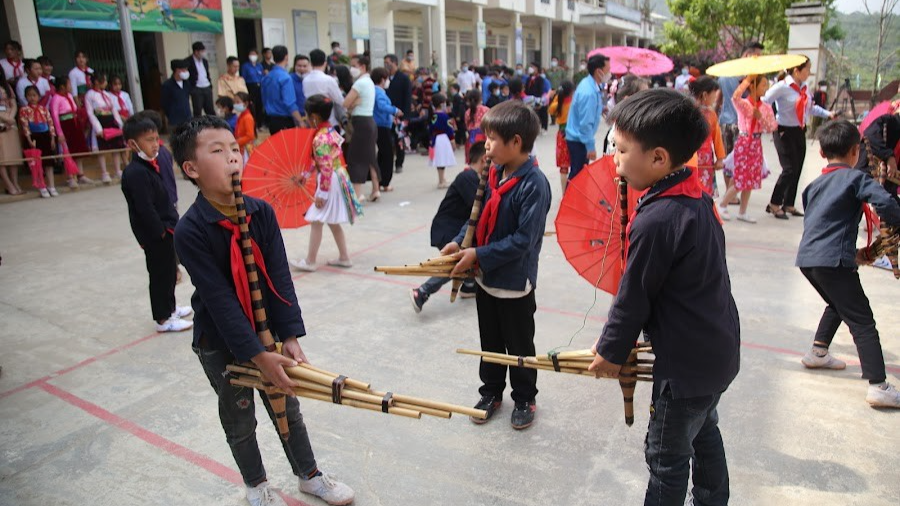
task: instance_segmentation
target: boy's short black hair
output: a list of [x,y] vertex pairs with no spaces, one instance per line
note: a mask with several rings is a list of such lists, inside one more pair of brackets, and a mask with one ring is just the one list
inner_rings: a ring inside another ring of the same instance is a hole
[[491,81],[491,82],[488,86],[488,88],[489,92],[493,92],[495,90],[499,88],[499,83],[495,81]]
[[234,107],[234,102],[232,98],[225,96],[221,96],[216,100],[215,105],[230,110],[228,111],[233,111]]
[[239,60],[237,57],[233,56],[229,56],[226,60],[226,64],[229,65],[234,62],[239,62]]
[[339,43],[341,42],[334,41],[331,43],[331,47],[332,49],[337,48],[339,48],[341,44]]
[[280,64],[286,60],[288,54],[288,50],[286,46],[280,45],[275,45],[272,50],[273,60],[276,64]]
[[201,51],[206,49],[204,44],[200,41],[197,41],[192,44],[192,51]]
[[333,108],[333,103],[331,99],[321,94],[317,94],[307,98],[305,104],[305,108],[307,115],[315,114],[324,121],[328,121],[331,115]]
[[471,166],[475,162],[486,154],[485,141],[478,141],[470,146],[469,150],[467,163]]
[[147,132],[158,132],[158,126],[150,118],[145,115],[136,114],[125,121],[122,130],[125,141],[135,139]]
[[743,46],[742,51],[742,55],[753,50],[760,50],[760,51],[764,50],[764,45],[756,41],[750,41]]
[[318,49],[314,49],[309,53],[310,62],[313,67],[320,67],[325,65],[326,59],[326,55],[323,50]]
[[189,69],[186,60],[182,59],[173,59],[170,63],[170,68],[172,72],[173,72],[179,69]]
[[522,141],[521,151],[526,153],[532,151],[536,139],[540,131],[540,122],[535,112],[521,101],[509,100],[495,106],[488,111],[482,120],[482,130],[486,133],[492,133],[498,136],[506,143],[510,142],[518,134]]
[[852,148],[860,143],[860,136],[858,128],[846,119],[827,121],[817,132],[817,138],[820,144],[820,148],[827,159],[831,159],[842,158],[848,155]]
[[43,66],[44,65],[53,65],[52,61],[48,56],[44,55],[37,57],[37,61]]
[[708,135],[709,127],[701,111],[691,98],[675,90],[661,88],[638,92],[621,103],[612,111],[609,121],[615,125],[616,131],[631,137],[645,150],[661,147],[668,152],[674,169],[687,162],[700,147]]
[[186,122],[178,126],[170,139],[172,152],[176,162],[181,166],[186,161],[190,161],[195,158],[196,152],[197,138],[203,130],[214,129],[220,129],[230,131],[230,127],[224,119],[214,116],[205,115],[192,118]]
[[295,66],[298,61],[304,60],[309,61],[309,56],[304,54],[297,54],[294,59],[294,64]]
[[162,117],[157,111],[150,109],[146,109],[137,113],[132,117],[144,117],[148,119],[153,122],[156,126],[157,131],[162,131],[163,123]]
[[251,109],[250,108],[249,105],[251,102],[251,98],[249,94],[246,92],[240,91],[236,93],[235,92],[235,96],[241,100],[246,106],[247,110]]
[[447,101],[446,96],[440,93],[435,93],[432,97],[432,107],[437,108],[443,106]]

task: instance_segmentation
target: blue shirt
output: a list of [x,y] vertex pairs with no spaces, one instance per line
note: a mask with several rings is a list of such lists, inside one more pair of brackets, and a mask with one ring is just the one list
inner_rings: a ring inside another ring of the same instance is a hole
[[301,114],[305,114],[305,96],[302,83],[303,78],[295,73],[290,73],[294,88],[296,98],[296,102],[298,109]]
[[[786,127],[797,127],[801,125],[796,110],[796,105],[800,97],[799,93],[790,86],[795,83],[791,75],[787,75],[785,79],[773,85],[762,98],[762,101],[770,105],[777,104],[776,120],[778,125]],[[808,118],[810,114],[824,118],[830,118],[829,111],[815,104],[808,86],[804,91],[807,96],[807,104],[804,113],[804,124],[808,124]]]
[[493,78],[489,76],[485,77],[482,83],[483,104],[487,104],[487,102],[490,97],[489,85],[493,82],[496,82],[498,85],[498,91],[504,85],[508,83],[504,80],[499,78]]
[[375,102],[373,112],[373,116],[377,127],[382,128],[392,128],[395,114],[399,109],[394,107],[385,90],[379,86],[375,86]]
[[260,84],[264,76],[263,67],[260,63],[254,64],[248,61],[241,65],[240,73],[247,84]]
[[293,83],[291,77],[283,67],[275,65],[263,79],[261,86],[261,94],[266,114],[272,116],[291,117],[293,112],[299,112]]
[[[192,305],[194,312],[193,346],[198,347],[202,336],[208,349],[229,351],[240,361],[247,361],[264,350],[253,325],[245,315],[237,296],[231,269],[231,255],[232,233],[217,223],[226,218],[207,201],[199,192],[196,200],[177,224],[174,241],[176,252],[191,277],[195,290],[192,296]],[[283,239],[273,209],[266,202],[244,195],[251,237],[259,247],[269,278],[284,302],[274,295],[265,281],[259,283],[271,330],[277,341],[290,337],[302,337],[306,333],[287,261]]]
[[565,137],[567,141],[579,142],[585,145],[588,151],[595,151],[595,137],[603,109],[603,103],[599,86],[594,79],[582,79],[578,85],[573,97],[566,126]]
[[232,113],[231,115],[224,118],[232,132],[233,134],[236,130],[236,127],[238,116],[237,114]]
[[[487,245],[479,245],[476,249],[484,285],[493,288],[520,291],[525,291],[528,281],[535,289],[540,254],[547,216],[551,203],[551,189],[548,180],[536,163],[535,158],[531,157],[512,174],[520,178],[516,185],[502,197],[498,211],[496,225]],[[462,226],[454,242],[460,245],[468,224]],[[488,186],[485,190],[485,202],[489,200],[491,194],[495,189]],[[490,169],[503,171],[501,166]]]
[[719,77],[718,81],[723,99],[722,104],[721,112],[719,116],[719,125],[737,125],[738,121],[737,114],[731,98],[740,84],[741,79],[737,77]]

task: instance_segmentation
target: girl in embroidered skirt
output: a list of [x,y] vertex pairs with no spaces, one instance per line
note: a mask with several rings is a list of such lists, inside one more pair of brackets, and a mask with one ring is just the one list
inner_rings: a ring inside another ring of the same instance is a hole
[[693,97],[697,102],[710,128],[709,135],[695,155],[697,166],[697,173],[702,188],[709,195],[715,197],[717,193],[715,171],[723,169],[726,154],[724,144],[715,109],[720,88],[716,80],[709,76],[704,76],[689,82],[688,87]]
[[[25,96],[28,104],[20,110],[20,127],[29,148],[41,150],[41,156],[52,156],[56,154],[56,134],[52,119],[47,109],[39,104],[40,96],[38,89],[34,86],[27,86],[25,90]],[[42,198],[59,196],[55,186],[52,160],[42,160],[38,166],[32,167],[33,184],[40,192]]]
[[467,108],[464,114],[464,119],[467,135],[465,147],[465,154],[466,160],[468,160],[470,147],[477,142],[481,142],[485,140],[485,136],[481,128],[481,122],[483,117],[490,109],[482,104],[482,94],[479,90],[475,89],[467,92],[465,98]]
[[16,118],[18,110],[14,94],[6,81],[1,81],[0,86],[0,176],[5,186],[6,193],[10,195],[21,195],[25,193],[18,185],[18,163],[8,163],[3,160],[14,160],[22,158],[22,148]]
[[[123,90],[123,82],[120,76],[112,75],[109,80],[109,93],[114,97],[114,107],[118,113],[123,123],[127,119],[135,114],[133,103],[129,94]],[[123,165],[127,165],[130,161],[130,156],[128,152],[123,152],[120,156],[122,157]]]
[[551,101],[549,107],[548,112],[551,116],[555,117],[555,121],[558,126],[558,130],[556,142],[556,163],[560,173],[561,188],[564,193],[567,185],[570,163],[570,159],[567,145],[565,139],[565,129],[572,100],[572,96],[575,87],[572,81],[567,80],[562,82],[560,87]]
[[434,111],[429,128],[431,139],[431,156],[430,165],[437,168],[438,174],[438,188],[443,189],[449,187],[444,174],[445,168],[455,166],[456,162],[451,139],[455,137],[455,127],[454,122],[446,111],[446,97],[439,93],[432,96],[432,104]]
[[313,141],[313,156],[314,168],[304,177],[311,177],[317,173],[317,187],[314,204],[310,207],[305,216],[311,227],[309,249],[306,258],[290,262],[293,267],[301,271],[312,272],[317,269],[316,258],[322,240],[324,224],[328,224],[334,237],[339,253],[339,259],[327,261],[327,265],[345,268],[353,267],[347,249],[345,236],[341,224],[348,222],[352,224],[358,216],[362,214],[362,209],[351,184],[341,149],[343,139],[328,122],[333,106],[332,100],[322,95],[314,95],[307,98],[305,105],[306,113],[311,125],[316,131]]
[[[62,154],[71,154],[86,153],[90,151],[83,132],[78,123],[78,106],[72,93],[71,82],[67,76],[59,76],[56,81],[57,92],[50,102],[49,109],[57,134],[57,140]],[[93,181],[84,175],[82,158],[75,158],[67,157],[65,161],[66,171],[68,178],[68,186],[72,189],[77,189],[80,184],[93,184]]]
[[[777,127],[773,111],[769,105],[762,102],[761,98],[768,88],[768,80],[763,74],[754,76],[747,76],[735,91],[731,98],[738,116],[739,135],[733,151],[734,163],[734,175],[731,185],[719,202],[719,214],[723,220],[730,220],[727,204],[732,201],[738,192],[741,192],[740,210],[737,220],[755,224],[756,220],[747,214],[751,191],[761,187],[762,173],[764,164],[761,140],[762,134],[773,132]],[[742,98],[743,93],[749,89],[748,98]]]
[[[92,80],[93,87],[85,95],[84,104],[91,127],[91,147],[93,152],[117,149],[121,149],[125,147],[124,141],[121,130],[123,123],[114,103],[115,97],[106,91],[107,85],[107,78],[103,73],[97,73]],[[102,155],[98,157],[102,174],[100,180],[105,184],[111,184],[111,179],[107,170],[106,157]],[[121,178],[121,157],[117,154],[112,157],[117,177]]]

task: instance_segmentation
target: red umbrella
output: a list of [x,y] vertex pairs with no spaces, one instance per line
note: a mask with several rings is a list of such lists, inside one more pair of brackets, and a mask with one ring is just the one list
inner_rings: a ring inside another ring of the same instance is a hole
[[[242,177],[242,185],[244,194],[262,199],[273,206],[280,228],[298,228],[307,225],[305,214],[313,202],[316,189],[316,178],[313,173],[306,175],[312,164],[312,141],[315,133],[313,129],[294,128],[281,131],[270,137],[253,151],[245,167]],[[305,184],[299,183],[306,176]]]
[[661,53],[648,49],[626,46],[614,46],[594,49],[588,54],[588,58],[597,54],[601,54],[611,59],[611,74],[625,74],[630,72],[639,76],[649,76],[661,74],[671,71],[674,65],[670,59]]
[[[594,286],[615,295],[624,269],[621,218],[622,213],[620,204],[617,174],[613,156],[607,155],[587,166],[568,185],[555,221],[555,226],[558,242],[566,258],[581,276]],[[634,210],[639,193],[628,188],[628,214]]]
[[859,131],[861,135],[864,134],[865,129],[879,117],[886,114],[892,114],[896,112],[900,106],[900,102],[896,103],[892,103],[891,101],[885,101],[878,104],[870,110],[859,126]]

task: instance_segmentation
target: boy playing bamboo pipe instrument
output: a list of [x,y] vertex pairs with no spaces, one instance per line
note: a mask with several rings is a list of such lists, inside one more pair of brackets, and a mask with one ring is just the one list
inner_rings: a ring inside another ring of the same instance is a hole
[[645,450],[650,476],[644,505],[683,505],[693,459],[693,497],[696,504],[726,505],[729,497],[728,474],[716,407],[722,394],[739,370],[740,327],[726,263],[724,234],[711,198],[705,194],[684,164],[700,146],[709,132],[705,118],[691,99],[676,91],[662,89],[639,92],[617,106],[609,120],[615,124],[617,173],[633,188],[644,192],[633,213],[627,231],[626,266],[605,327],[594,348],[595,358],[589,369],[598,376],[617,377],[642,330],[650,336],[654,352],[652,405]]
[[[486,136],[485,146],[487,156],[493,164],[489,171],[484,204],[477,226],[475,246],[461,251],[459,246],[466,232],[464,225],[456,238],[442,249],[442,255],[454,254],[459,260],[451,275],[463,275],[477,264],[476,302],[482,350],[521,356],[535,355],[534,334],[535,293],[538,263],[551,197],[549,182],[530,153],[541,128],[537,115],[521,101],[509,101],[494,107],[483,118],[481,127]],[[481,397],[475,407],[488,411],[485,419],[470,419],[475,423],[485,423],[501,405],[507,369],[509,373],[515,407],[511,417],[512,428],[519,430],[529,427],[534,422],[537,370],[493,364],[482,361],[480,365]]]
[[[266,351],[258,338],[254,325],[247,280],[239,275],[245,268],[239,247],[237,217],[232,177],[242,172],[243,161],[237,141],[224,120],[209,115],[191,119],[176,130],[172,142],[174,155],[183,172],[200,190],[196,200],[175,228],[175,247],[196,289],[191,301],[196,313],[193,347],[218,398],[220,419],[233,455],[247,488],[247,500],[252,505],[282,506],[284,502],[268,484],[255,435],[256,425],[253,389],[231,386],[225,366],[238,362],[252,361],[272,383],[288,395],[286,408],[290,437],[283,444],[287,458],[299,480],[299,491],[320,497],[330,504],[349,504],[355,495],[348,486],[333,480],[318,470],[302,415],[284,368],[307,360],[296,338],[306,334],[287,261],[282,237],[272,208],[264,201],[244,196],[254,256],[262,276],[259,284],[272,333],[282,344],[282,354]],[[275,421],[268,399],[262,396],[271,419]]]

